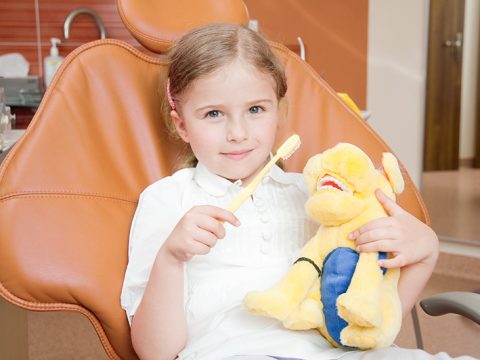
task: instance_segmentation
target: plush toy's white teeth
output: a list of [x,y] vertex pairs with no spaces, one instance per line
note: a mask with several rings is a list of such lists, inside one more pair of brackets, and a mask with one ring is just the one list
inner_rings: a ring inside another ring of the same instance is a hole
[[332,176],[328,175],[326,175],[319,180],[317,184],[317,191],[324,190],[335,190],[344,191],[348,193],[353,193],[351,189],[347,186],[340,180]]

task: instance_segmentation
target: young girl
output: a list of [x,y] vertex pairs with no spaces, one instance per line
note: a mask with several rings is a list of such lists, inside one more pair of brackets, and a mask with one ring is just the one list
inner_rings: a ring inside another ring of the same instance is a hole
[[[342,356],[346,351],[334,348],[315,331],[292,331],[285,329],[275,320],[250,314],[241,304],[246,292],[269,288],[286,272],[305,242],[314,234],[317,227],[305,216],[304,205],[308,195],[302,174],[286,173],[275,165],[253,194],[234,215],[225,209],[266,163],[272,151],[278,126],[285,114],[284,98],[287,88],[283,67],[265,40],[256,33],[241,26],[216,24],[196,29],[183,37],[171,51],[167,89],[169,104],[169,125],[188,146],[191,155],[184,168],[146,188],[141,196],[131,229],[129,257],[121,301],[131,323],[131,334],[134,347],[141,358],[172,359],[178,355],[180,359],[222,359],[230,357],[259,356],[266,358],[330,359]],[[434,268],[438,252],[438,241],[433,231],[379,192],[379,199],[391,216],[369,223],[351,234],[360,251],[387,251],[395,254],[393,258],[384,262],[384,267],[402,267],[402,275],[398,286],[405,314],[409,312]]]

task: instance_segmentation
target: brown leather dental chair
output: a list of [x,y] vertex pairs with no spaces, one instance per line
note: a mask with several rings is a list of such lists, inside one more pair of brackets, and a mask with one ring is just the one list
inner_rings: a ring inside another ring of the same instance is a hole
[[[9,153],[0,168],[0,295],[8,301],[25,309],[36,311],[74,311],[82,313],[90,320],[108,356],[113,359],[135,359],[136,355],[131,344],[127,319],[120,305],[120,292],[126,266],[130,223],[136,207],[139,194],[147,185],[172,172],[179,147],[168,138],[160,111],[160,98],[168,66],[163,55],[173,41],[190,29],[209,22],[248,23],[248,11],[241,0],[181,1],[156,1],[118,0],[118,9],[127,28],[149,52],[143,52],[122,41],[109,39],[92,42],[78,48],[67,57],[56,75],[24,136]],[[392,151],[369,126],[344,103],[307,63],[280,44],[271,44],[285,64],[288,81],[289,116],[279,135],[279,142],[292,132],[298,133],[302,139],[302,146],[286,164],[287,170],[300,171],[309,157],[340,141],[350,142],[362,147],[378,165],[383,151]],[[424,204],[405,170],[406,190],[399,198],[399,203],[423,221],[428,221]]]

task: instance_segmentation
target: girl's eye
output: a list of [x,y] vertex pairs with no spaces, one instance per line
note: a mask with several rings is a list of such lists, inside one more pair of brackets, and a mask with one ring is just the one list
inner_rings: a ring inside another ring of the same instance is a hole
[[253,106],[249,108],[249,112],[253,114],[257,114],[262,112],[263,110],[263,108],[259,106]]
[[208,112],[207,111],[206,117],[215,118],[220,116],[220,112],[217,110],[212,110]]

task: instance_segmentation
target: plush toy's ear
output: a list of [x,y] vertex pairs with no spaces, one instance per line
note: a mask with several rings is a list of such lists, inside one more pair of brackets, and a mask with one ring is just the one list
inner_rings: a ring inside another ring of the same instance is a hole
[[382,165],[387,178],[389,181],[395,194],[399,194],[403,192],[404,188],[404,182],[398,162],[396,158],[392,153],[387,152],[383,153],[382,160]]

